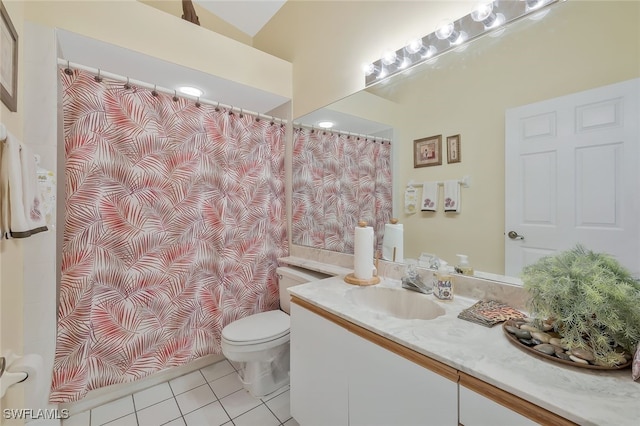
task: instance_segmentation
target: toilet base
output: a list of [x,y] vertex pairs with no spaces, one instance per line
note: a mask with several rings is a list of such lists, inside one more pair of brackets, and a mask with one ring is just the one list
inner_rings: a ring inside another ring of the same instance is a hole
[[287,345],[281,345],[279,353],[267,360],[255,361],[239,362],[238,375],[245,389],[249,391],[253,396],[259,398],[269,394],[285,386],[289,383],[289,345],[287,341]]

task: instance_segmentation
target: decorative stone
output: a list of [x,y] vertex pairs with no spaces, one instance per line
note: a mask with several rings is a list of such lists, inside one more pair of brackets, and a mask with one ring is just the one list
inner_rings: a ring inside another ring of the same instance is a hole
[[528,339],[519,339],[520,342],[528,346],[531,346],[535,344],[532,340]]
[[520,326],[521,331],[522,330],[526,330],[530,332],[539,332],[541,331],[537,328],[531,325],[527,324],[524,324]]
[[516,337],[517,337],[520,339],[531,339],[532,336],[530,332],[525,330],[517,329],[515,332]]
[[580,348],[575,348],[570,350],[570,354],[581,359],[588,361],[594,361],[595,357],[592,351]]
[[518,332],[519,330],[519,329],[515,327],[506,325],[505,326],[504,328],[510,333],[515,334],[517,330]]
[[551,337],[549,334],[542,332],[532,332],[531,335],[532,337],[541,341],[544,343],[549,343]]
[[569,355],[567,353],[563,352],[556,352],[555,355],[559,358],[567,361],[571,360]]
[[554,355],[556,351],[554,346],[546,343],[542,344],[541,344],[534,346],[534,349],[540,352],[544,353],[548,355]]
[[589,364],[589,362],[583,359],[577,357],[573,355],[569,355],[570,360],[571,360],[577,363],[584,364]]
[[567,348],[566,346],[562,344],[562,339],[554,337],[553,337],[547,342],[555,346],[560,347],[565,350],[567,350]]
[[542,344],[545,343],[537,339],[533,338],[531,338],[531,340],[535,346],[536,345]]
[[542,330],[546,332],[547,331],[551,331],[553,329],[553,325],[549,323],[543,323],[542,326]]

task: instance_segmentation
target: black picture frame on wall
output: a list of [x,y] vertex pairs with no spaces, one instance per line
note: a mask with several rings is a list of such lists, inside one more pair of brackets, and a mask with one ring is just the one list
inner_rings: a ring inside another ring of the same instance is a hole
[[0,1],[0,56],[0,96],[2,101],[9,110],[13,112],[17,111],[18,49],[18,36],[4,4]]

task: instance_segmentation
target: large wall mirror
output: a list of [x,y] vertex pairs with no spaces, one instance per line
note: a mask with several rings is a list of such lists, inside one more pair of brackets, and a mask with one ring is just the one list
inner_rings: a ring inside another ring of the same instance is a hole
[[[463,50],[447,52],[434,62],[421,65],[339,101],[311,115],[297,118],[293,121],[313,125],[325,111],[383,124],[381,129],[393,138],[393,214],[404,226],[404,258],[415,258],[424,252],[434,254],[455,265],[457,254],[467,254],[474,269],[496,274],[505,274],[505,254],[509,241],[505,233],[505,111],[516,107],[640,77],[640,4],[636,2],[604,2],[565,1],[550,7],[547,14],[536,19],[526,18],[511,24],[501,33],[475,40]],[[461,178],[469,175],[470,187],[461,189],[461,213],[452,214],[441,211],[405,214],[404,195],[408,182],[442,181]],[[461,162],[447,163],[444,151],[442,166],[414,168],[414,140],[441,134],[444,148],[447,136],[460,135]],[[358,133],[360,129],[340,128]]]

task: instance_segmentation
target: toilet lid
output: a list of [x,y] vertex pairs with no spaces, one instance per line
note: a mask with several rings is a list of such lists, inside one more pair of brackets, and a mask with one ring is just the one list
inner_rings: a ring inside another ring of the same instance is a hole
[[222,338],[230,342],[247,343],[258,343],[275,339],[281,336],[289,333],[290,325],[290,316],[279,310],[274,310],[256,314],[234,321],[222,329]]

